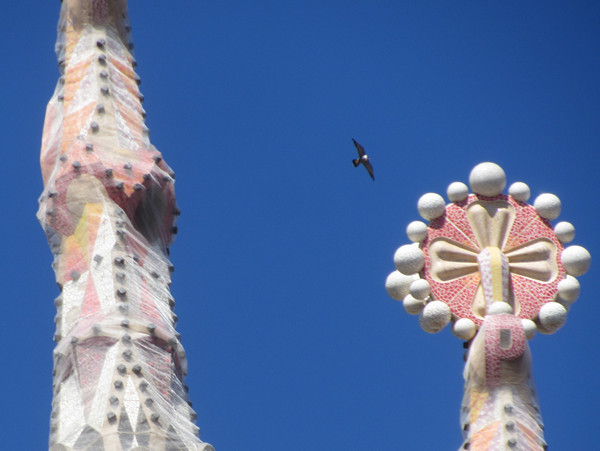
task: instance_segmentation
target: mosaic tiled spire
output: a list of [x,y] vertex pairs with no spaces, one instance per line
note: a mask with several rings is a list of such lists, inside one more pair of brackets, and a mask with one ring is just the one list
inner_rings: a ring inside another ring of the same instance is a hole
[[184,381],[187,370],[186,357],[175,328],[174,302],[169,289],[172,267],[168,257],[168,247],[176,230],[174,222],[178,214],[173,187],[173,173],[150,142],[135,66],[132,50],[126,0],[63,0],[61,9],[56,48],[61,76],[47,109],[42,142],[41,163],[44,185],[38,215],[54,256],[53,269],[62,292],[55,302],[57,306],[50,444],[50,450],[213,450],[211,446],[201,442]]
[[465,385],[461,414],[464,442],[461,448],[472,451],[505,450],[537,451],[546,449],[541,416],[532,378],[530,349],[527,342],[536,332],[553,333],[565,323],[568,306],[579,296],[579,283],[575,277],[586,273],[590,263],[590,254],[580,246],[562,247],[574,238],[574,228],[570,223],[561,222],[552,227],[549,222],[559,216],[561,203],[553,194],[541,194],[532,206],[526,203],[530,194],[529,187],[520,181],[510,186],[508,195],[502,194],[506,181],[504,170],[492,163],[482,163],[474,168],[470,175],[471,195],[466,184],[455,182],[448,187],[449,206],[439,194],[427,193],[418,202],[419,212],[430,224],[415,220],[407,228],[408,238],[415,243],[400,247],[394,257],[397,270],[388,276],[386,287],[391,297],[402,301],[407,313],[419,315],[420,326],[429,333],[437,333],[452,321],[453,334],[467,342],[468,352],[464,373]]

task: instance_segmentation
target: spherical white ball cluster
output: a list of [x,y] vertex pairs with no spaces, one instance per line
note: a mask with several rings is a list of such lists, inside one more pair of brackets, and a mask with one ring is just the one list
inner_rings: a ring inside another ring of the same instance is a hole
[[406,312],[411,315],[417,315],[421,313],[425,306],[425,301],[418,299],[414,298],[412,295],[408,294],[403,301],[403,305]]
[[413,221],[406,227],[406,233],[408,237],[412,242],[419,243],[426,239],[428,233],[427,226],[424,222],[420,221]]
[[508,192],[510,196],[511,196],[516,200],[521,202],[525,202],[529,199],[530,195],[530,189],[528,185],[522,182],[516,182],[510,185]]
[[561,261],[565,268],[568,274],[575,276],[580,276],[586,273],[589,268],[591,261],[591,255],[584,247],[573,245],[564,249],[561,255]]
[[469,178],[469,184],[473,192],[480,195],[491,197],[501,194],[506,185],[506,176],[504,170],[497,164],[489,162],[485,162],[477,165],[471,171]]
[[505,302],[500,301],[496,301],[496,302],[491,303],[487,310],[487,314],[490,315],[507,314],[511,314],[513,313],[513,309],[511,305]]
[[420,300],[424,300],[428,298],[430,294],[430,284],[424,279],[417,279],[411,283],[409,290],[411,295],[415,298]]
[[461,182],[453,182],[448,186],[447,191],[447,195],[450,201],[455,202],[460,202],[466,199],[469,193],[467,185]]
[[534,321],[533,321],[529,319],[521,319],[521,323],[522,323],[526,338],[528,340],[532,339],[537,331],[537,326]]
[[395,272],[390,273],[386,279],[385,286],[387,292],[389,296],[396,300],[401,301],[409,294],[409,289],[411,284],[414,280],[418,279],[418,275],[405,275],[398,271],[393,271]]
[[557,288],[559,297],[563,300],[571,303],[576,301],[579,296],[580,292],[580,284],[578,280],[574,277],[570,275],[567,275],[566,278],[560,281]]
[[539,215],[543,218],[550,220],[556,219],[560,215],[561,209],[561,202],[559,198],[555,195],[550,193],[543,193],[536,198],[534,202],[534,207]]
[[424,253],[419,248],[417,244],[412,244],[408,245],[404,245],[399,248],[394,255],[394,263],[398,271],[406,275],[410,275],[418,273],[423,268],[425,260]]
[[540,309],[538,317],[540,324],[539,331],[545,334],[551,334],[555,332],[564,325],[567,317],[567,311],[565,307],[557,302],[550,302],[543,305]]
[[449,307],[444,303],[440,301],[431,301],[425,305],[425,306],[419,317],[419,323],[423,330],[429,333],[436,333],[442,330],[451,320],[451,312]]
[[425,193],[418,201],[417,206],[419,213],[424,219],[428,220],[432,220],[438,217],[443,215],[445,212],[445,203],[443,197],[436,193]]
[[471,320],[467,318],[460,318],[453,324],[452,329],[453,334],[460,339],[467,341],[474,337],[477,331],[477,327],[475,323]]
[[575,230],[574,226],[570,223],[565,221],[563,221],[556,224],[554,228],[554,231],[558,238],[562,243],[569,243],[574,239],[575,235]]

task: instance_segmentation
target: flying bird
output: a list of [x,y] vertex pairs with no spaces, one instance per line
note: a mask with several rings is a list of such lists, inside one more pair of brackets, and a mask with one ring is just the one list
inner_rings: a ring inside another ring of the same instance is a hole
[[365,152],[363,146],[354,139],[352,137],[352,140],[359,154],[359,158],[353,160],[354,167],[358,167],[361,163],[365,167],[369,174],[374,181],[374,174],[372,165],[369,160],[369,156]]

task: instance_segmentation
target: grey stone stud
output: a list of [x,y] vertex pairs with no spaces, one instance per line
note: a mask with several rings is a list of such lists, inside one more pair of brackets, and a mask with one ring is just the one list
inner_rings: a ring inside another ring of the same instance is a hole
[[123,382],[120,380],[116,380],[114,383],[114,387],[119,390],[123,388]]
[[126,298],[127,294],[127,290],[125,288],[121,287],[117,289],[117,295],[121,298]]
[[46,211],[46,215],[49,216],[53,216],[55,214],[54,210],[50,209]]
[[65,154],[64,154],[59,157],[59,158],[61,162],[66,162],[68,158]]
[[142,381],[139,386],[140,390],[143,392],[145,392],[146,391],[148,386],[148,382],[146,381]]
[[98,106],[97,104],[96,111],[100,114],[106,113],[105,112],[105,108],[103,104],[99,104]]
[[171,233],[175,235],[178,233],[178,228],[179,227],[175,226],[171,228]]
[[122,353],[123,358],[127,361],[130,361],[132,358],[133,352],[131,350],[127,350]]
[[127,334],[124,334],[122,337],[122,342],[127,345],[130,345],[131,343],[131,336]]
[[177,207],[175,207],[173,211],[173,215],[178,216],[182,215],[181,214],[181,212],[179,208]]
[[515,427],[515,423],[511,421],[505,424],[505,429],[508,431],[514,431]]
[[160,417],[161,416],[157,413],[155,412],[153,413],[152,413],[150,417],[153,422],[158,422],[158,421]]
[[110,92],[109,88],[107,86],[103,86],[102,88],[101,86],[101,93],[106,96],[108,96]]
[[140,365],[138,364],[137,364],[132,367],[132,370],[134,373],[139,375],[140,374],[142,369]]
[[152,271],[151,274],[152,277],[156,279],[158,279],[160,276],[158,272],[156,271]]
[[124,184],[121,180],[119,183],[118,181],[115,185],[117,189],[122,190],[124,188]]
[[507,446],[510,448],[515,448],[517,445],[517,440],[514,438],[510,438],[507,442]]
[[109,399],[110,404],[114,406],[119,404],[119,399],[115,396],[111,396]]
[[61,306],[63,301],[62,300],[62,296],[58,296],[60,297],[55,298],[54,303],[56,307],[60,307]]
[[160,155],[155,155],[153,158],[156,164],[160,163],[162,160],[162,156]]
[[119,308],[120,312],[124,315],[128,315],[129,313],[129,307],[128,305],[124,303],[120,303]]
[[85,147],[85,150],[89,152],[91,152],[95,149],[94,148],[93,144],[89,143],[87,143]]
[[106,55],[102,54],[98,56],[98,61],[101,65],[105,65],[107,61],[107,59]]
[[152,398],[148,398],[147,400],[146,398],[145,405],[148,407],[152,407],[154,404],[154,400]]
[[60,77],[59,80],[58,80],[61,85],[64,85],[65,84],[65,80],[64,77]]
[[120,257],[115,257],[114,262],[116,265],[120,266],[124,266],[124,258],[119,256]]
[[137,67],[137,62],[135,58],[133,56],[131,59],[132,68],[133,66],[134,68]]
[[100,263],[103,259],[102,255],[96,254],[93,258],[96,263]]
[[129,50],[133,50],[134,48],[134,44],[133,42],[129,42],[128,45]]
[[141,92],[140,94],[139,92],[138,97],[141,103],[143,103],[145,98],[143,94]]
[[147,325],[147,330],[148,330],[150,334],[154,335],[154,334],[156,330],[156,325],[153,323],[151,323]]
[[60,94],[62,95],[58,95],[57,98],[57,99],[59,102],[63,102],[64,100],[64,95]]
[[106,70],[102,70],[99,75],[101,78],[106,79],[107,79],[109,74],[108,73]]
[[113,176],[113,170],[109,168],[105,170],[105,173],[107,177],[112,178]]
[[126,366],[123,364],[119,364],[117,367],[117,371],[122,375],[126,374],[127,370],[126,371]]
[[59,194],[55,191],[49,191],[48,196],[50,198],[52,198],[58,195]]
[[132,164],[128,162],[123,165],[123,168],[127,170],[131,170],[132,168]]
[[197,419],[197,413],[195,411],[191,411],[190,414],[190,420],[192,421],[196,421]]
[[107,414],[107,418],[110,423],[114,423],[116,421],[117,417],[115,413],[114,412],[110,412]]
[[90,125],[92,132],[97,133],[99,130],[99,124],[97,122],[93,121]]
[[102,49],[103,48],[105,47],[106,43],[105,39],[101,38],[102,39],[98,39],[96,43],[97,46]]
[[116,274],[116,278],[120,281],[122,281],[124,280],[126,276],[124,272],[117,272]]
[[125,328],[129,328],[130,323],[129,320],[125,319],[121,321],[121,327]]
[[79,340],[77,337],[71,337],[70,341],[71,345],[76,346],[78,344]]
[[143,180],[145,181],[149,181],[151,179],[151,175],[147,173],[143,175]]
[[53,339],[54,342],[59,343],[62,338],[63,337],[59,334],[54,334]]
[[508,414],[512,414],[514,409],[512,405],[508,404],[507,403],[504,407],[504,412]]
[[144,189],[144,186],[142,184],[138,183],[135,183],[133,187],[135,191],[140,191]]
[[137,85],[139,86],[141,84],[141,80],[140,76],[136,73],[135,75],[134,73],[134,79]]
[[72,167],[77,170],[80,169],[82,165],[81,164],[79,161],[75,161],[72,163]]
[[96,336],[97,335],[101,332],[101,326],[98,324],[94,324],[92,327],[93,332]]

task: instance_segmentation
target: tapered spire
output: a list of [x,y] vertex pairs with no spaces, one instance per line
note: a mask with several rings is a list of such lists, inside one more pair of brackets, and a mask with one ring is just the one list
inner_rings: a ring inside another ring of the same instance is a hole
[[173,187],[174,174],[150,142],[137,75],[126,0],[64,0],[61,8],[56,49],[61,76],[47,108],[42,143],[41,162],[44,187],[38,214],[54,256],[53,266],[61,293],[55,301],[57,307],[50,444],[52,450],[212,450],[211,446],[201,442],[184,381],[187,370],[186,356],[175,328],[174,300],[169,289],[173,268],[168,257],[168,248],[176,231],[175,221],[178,214]]

